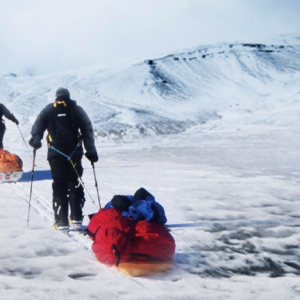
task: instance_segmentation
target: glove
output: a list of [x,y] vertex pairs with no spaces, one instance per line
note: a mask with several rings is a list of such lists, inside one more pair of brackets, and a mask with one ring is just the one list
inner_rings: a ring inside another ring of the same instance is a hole
[[85,154],[85,155],[90,162],[93,163],[94,163],[98,161],[98,156],[96,151],[94,150],[88,150]]
[[31,138],[29,142],[29,145],[35,149],[36,150],[42,147],[42,145],[41,141],[36,140],[33,138]]

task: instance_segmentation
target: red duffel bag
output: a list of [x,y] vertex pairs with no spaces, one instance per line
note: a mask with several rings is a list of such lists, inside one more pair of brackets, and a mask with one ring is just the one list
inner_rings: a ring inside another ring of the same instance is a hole
[[135,228],[136,232],[135,237],[132,242],[131,253],[131,261],[171,261],[174,255],[175,251],[175,241],[173,237],[164,226],[158,223],[144,220],[138,222]]

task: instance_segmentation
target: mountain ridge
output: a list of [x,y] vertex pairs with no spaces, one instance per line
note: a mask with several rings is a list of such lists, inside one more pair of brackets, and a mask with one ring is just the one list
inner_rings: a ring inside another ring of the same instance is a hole
[[[22,115],[21,120],[28,132],[38,112],[48,103],[53,101],[56,89],[62,85],[71,91],[71,98],[77,100],[78,104],[84,107],[90,116],[95,128],[95,132],[99,137],[117,140],[127,138],[136,138],[155,135],[180,133],[193,126],[207,122],[212,119],[220,119],[224,111],[246,111],[250,112],[261,111],[273,113],[281,109],[287,114],[300,111],[299,101],[300,67],[300,47],[293,37],[293,42],[280,44],[242,43],[221,44],[210,46],[199,46],[188,51],[175,53],[153,59],[146,59],[141,62],[109,69],[89,68],[45,75],[20,77],[14,74],[9,74],[0,78],[1,97],[0,101],[6,105],[17,115]],[[20,110],[20,103],[24,104]]]

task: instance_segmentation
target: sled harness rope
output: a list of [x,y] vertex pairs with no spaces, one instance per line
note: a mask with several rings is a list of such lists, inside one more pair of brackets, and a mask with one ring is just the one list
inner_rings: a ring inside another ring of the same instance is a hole
[[32,188],[33,183],[34,171],[35,161],[36,153],[36,149],[34,149],[33,152],[33,159],[32,172],[31,181],[30,192],[28,204],[29,204],[28,207],[28,211],[27,224],[27,228],[29,224],[29,220],[30,210],[31,204]]
[[[71,158],[79,146],[80,145],[77,145],[73,152],[69,155],[71,156],[68,156],[54,147],[54,146],[49,147],[54,150],[60,154],[64,156],[70,161],[72,161]],[[77,174],[77,169],[76,172]]]
[[[76,168],[76,164],[72,161],[72,157],[76,150],[78,149],[79,145],[79,143],[69,157],[68,155],[67,155],[57,149],[53,146],[50,147],[50,149],[54,150],[60,154],[66,157],[70,162],[77,176],[78,180],[82,186],[89,196],[94,205],[98,208],[95,202],[86,188]],[[101,207],[100,202],[99,200],[99,205],[101,209]]]

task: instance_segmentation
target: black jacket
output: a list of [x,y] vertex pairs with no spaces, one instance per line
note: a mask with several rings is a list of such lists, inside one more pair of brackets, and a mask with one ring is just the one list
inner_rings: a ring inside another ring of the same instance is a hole
[[5,117],[13,122],[18,123],[17,118],[16,120],[15,116],[5,107],[6,106],[0,103],[0,121],[5,115]]
[[[94,143],[93,128],[90,119],[84,110],[76,104],[76,102],[67,98],[59,98],[53,103],[49,104],[41,111],[32,127],[30,145],[35,148],[39,148],[46,128],[48,132],[47,141],[49,146],[52,146],[68,156],[75,150],[75,152],[72,157],[82,156],[83,152],[83,148],[80,143],[82,139],[87,154],[97,156],[97,152]],[[48,159],[57,158],[62,158],[63,156],[49,147],[48,154]],[[77,149],[76,148],[79,143],[80,145]]]

